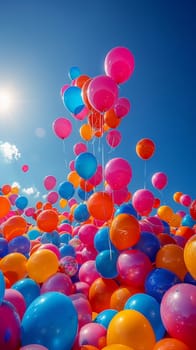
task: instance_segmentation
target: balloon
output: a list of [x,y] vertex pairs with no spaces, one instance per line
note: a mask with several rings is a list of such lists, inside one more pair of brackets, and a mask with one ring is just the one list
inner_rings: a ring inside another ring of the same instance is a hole
[[111,188],[115,190],[118,190],[128,185],[132,178],[132,169],[128,161],[122,158],[114,158],[110,160],[106,163],[105,170],[105,179]]
[[92,320],[92,311],[91,306],[87,298],[84,294],[80,293],[76,293],[71,295],[70,296],[71,301],[72,299],[73,304],[76,309],[78,316],[78,332],[79,332],[82,326],[91,322]]
[[57,192],[53,191],[52,191],[48,193],[46,198],[49,203],[54,204],[57,202],[59,197]]
[[23,254],[16,252],[15,252],[7,255],[0,260],[0,269],[8,279],[10,282],[12,284],[21,279],[25,277],[27,273],[26,265],[27,261],[27,259]]
[[17,208],[22,210],[26,208],[28,204],[28,199],[24,196],[18,196],[15,201],[15,204]]
[[196,234],[189,239],[185,245],[184,250],[184,260],[186,267],[187,268],[189,273],[196,279]]
[[76,157],[75,164],[75,168],[77,172],[82,178],[86,180],[91,178],[96,172],[97,168],[97,160],[93,154],[88,152],[83,152]]
[[152,184],[156,189],[161,190],[165,188],[167,184],[168,181],[167,176],[165,173],[161,172],[159,172],[155,173],[152,177]]
[[81,112],[81,111],[84,107],[84,103],[82,99],[81,92],[81,88],[76,86],[70,86],[70,87],[66,89],[63,95],[63,102],[66,108],[69,112],[77,115],[77,114]]
[[98,165],[95,173],[92,177],[88,179],[88,182],[94,186],[96,186],[100,184],[102,182],[103,178],[103,169],[102,165]]
[[29,170],[29,166],[26,164],[22,166],[22,170],[23,172],[27,172]]
[[75,191],[74,187],[72,183],[68,181],[63,181],[65,182],[60,183],[58,187],[58,192],[60,196],[61,197],[68,200],[69,199],[73,197]]
[[90,124],[83,124],[80,128],[80,130],[79,130],[81,138],[86,141],[90,141],[91,140],[93,136],[93,132],[92,128]]
[[94,240],[94,246],[97,251],[98,252],[102,252],[100,251],[111,249],[115,249],[115,248],[111,242],[110,240],[109,233],[109,227],[105,227],[107,226],[100,228],[95,235]]
[[78,231],[78,236],[81,241],[82,242],[87,245],[94,246],[94,238],[98,230],[98,229],[95,225],[91,224],[85,224],[81,226]]
[[112,199],[110,195],[105,192],[94,192],[89,198],[87,202],[87,205],[89,213],[96,219],[105,221],[109,220],[112,216],[113,215],[114,207]]
[[[56,292],[49,292],[40,296],[33,301],[26,311],[22,320],[21,326],[22,334],[22,346],[32,343],[37,343],[44,346],[49,349],[58,350],[70,350],[74,342],[76,336],[78,323],[77,318],[77,312],[70,298],[62,293]],[[58,315],[56,314],[58,309]]]
[[12,289],[22,294],[23,298],[24,298],[26,307],[28,307],[34,299],[36,299],[40,294],[40,288],[38,284],[33,280],[30,278],[25,278],[21,279],[12,285]]
[[158,237],[154,234],[149,232],[141,232],[140,237],[140,238],[134,247],[134,249],[137,249],[141,251],[147,255],[151,261],[151,262],[155,262],[156,256],[158,252],[161,247],[160,241]]
[[40,230],[48,232],[51,232],[57,228],[58,222],[58,214],[52,209],[47,209],[42,211],[38,214],[37,221],[37,225]]
[[91,110],[91,112],[88,116],[88,121],[92,128],[96,130],[96,129],[101,130],[103,127],[103,116],[100,112],[93,110]]
[[142,293],[137,293],[130,297],[127,301],[124,307],[125,310],[135,310],[143,314],[147,319],[150,323],[152,327],[156,337],[156,341],[162,339],[165,333],[165,329],[162,322],[160,312],[160,305],[156,299],[149,295]]
[[41,249],[43,250],[38,250],[32,254],[28,260],[27,265],[27,271],[30,278],[31,278],[38,283],[42,283],[53,274],[57,272],[58,268],[58,260],[56,254],[51,251],[47,249]]
[[124,250],[129,248],[136,244],[139,241],[140,237],[140,229],[138,221],[133,215],[127,214],[119,214],[113,218],[110,228],[110,237],[111,241],[116,248],[120,250]]
[[8,254],[8,243],[6,239],[1,237],[0,238],[0,258],[2,258]]
[[113,107],[112,109],[109,110],[104,113],[104,121],[106,125],[110,128],[116,128],[120,125],[121,121],[121,119],[117,116],[115,111]]
[[160,248],[157,254],[155,263],[157,268],[165,268],[173,272],[182,280],[183,280],[186,273],[187,273],[187,269],[185,265],[183,253],[183,248],[175,244],[168,244]]
[[124,117],[129,113],[131,106],[130,102],[127,98],[123,97],[119,97],[117,101],[114,106],[114,110],[118,118],[120,118]]
[[5,288],[5,283],[4,276],[1,270],[0,273],[0,305],[2,301],[4,296]]
[[146,160],[150,159],[153,155],[155,151],[155,146],[154,142],[150,139],[145,138],[140,140],[139,140],[136,145],[136,152],[139,157],[144,160]]
[[119,215],[117,214],[123,214],[121,213],[128,214],[132,215],[136,217],[137,217],[137,213],[132,204],[130,203],[124,203],[120,205],[119,208],[117,208],[115,212],[115,216]]
[[10,302],[4,301],[3,301],[0,306],[0,320],[1,318],[0,327],[0,348],[3,350],[11,350],[18,349],[20,345],[20,319],[18,314],[15,308]]
[[107,333],[107,345],[114,344],[121,344],[133,347],[133,349],[152,350],[154,345],[156,341],[154,332],[150,323],[147,318],[143,316],[143,314],[135,310],[122,310],[115,315],[112,319],[109,325]]
[[162,299],[165,292],[174,285],[181,282],[178,276],[174,273],[166,268],[154,268],[148,275],[145,281],[145,289],[146,293],[152,296],[160,303]]
[[41,294],[43,294],[49,292],[60,292],[66,295],[68,295],[72,294],[73,290],[73,285],[71,280],[69,276],[64,273],[58,272],[51,276],[45,281],[44,282],[41,287]]
[[90,322],[82,326],[82,327],[79,332],[78,340],[79,346],[82,346],[83,344],[96,346],[97,348],[101,343],[102,339],[105,339],[106,333],[106,328],[100,324],[91,322]]
[[117,291],[118,286],[116,282],[112,279],[106,279],[99,277],[91,284],[89,291],[89,300],[93,311],[98,313],[110,308],[110,302],[111,296],[116,289]]
[[105,191],[109,194],[110,194],[114,202],[114,204],[120,205],[126,200],[128,193],[128,188],[127,186],[122,188],[118,190],[114,190],[108,185],[105,186]]
[[96,265],[95,260],[89,260],[85,262],[81,265],[81,266],[79,270],[79,280],[82,282],[88,283],[90,286],[98,277],[99,279],[100,275],[96,268]]
[[16,290],[9,288],[5,289],[4,301],[10,302],[16,309],[17,312],[20,318],[21,321],[26,309],[26,305],[25,300],[22,294]]
[[173,216],[173,212],[172,208],[168,207],[170,206],[162,205],[164,206],[160,206],[157,211],[157,214],[159,218],[166,221],[167,222],[169,222],[170,221],[172,216]]
[[2,218],[8,214],[11,208],[11,205],[9,199],[5,197],[0,195],[0,218]]
[[76,256],[69,256],[67,255],[62,257],[59,262],[60,271],[71,277],[75,275],[78,271],[78,263],[75,257]]
[[152,269],[152,265],[150,260],[147,255],[146,255],[138,250],[126,250],[119,255],[117,262],[117,268],[121,279],[124,283],[133,287],[140,288],[144,286],[145,280],[147,276],[151,271]]
[[61,139],[65,139],[66,138],[71,134],[72,130],[72,125],[68,118],[60,117],[53,122],[52,127],[54,134]]
[[196,340],[195,336],[196,328],[196,286],[189,284],[183,283],[179,283],[169,289],[164,295],[161,304],[161,315],[163,323],[166,329],[170,336],[178,339],[183,342],[192,350],[196,348]]
[[97,76],[90,81],[87,92],[87,96],[93,108],[99,112],[104,112],[112,108],[114,105],[118,97],[118,88],[114,80],[107,76]]
[[10,193],[12,189],[10,185],[8,184],[3,185],[1,186],[1,190],[4,195],[6,195]]
[[94,322],[100,324],[106,328],[107,329],[112,318],[117,314],[117,310],[107,309],[101,312],[95,317]]
[[143,216],[148,215],[151,211],[153,207],[154,200],[154,196],[152,192],[148,190],[144,189],[139,189],[133,194],[132,198],[132,202],[133,206],[138,213],[138,214]]
[[29,344],[27,345],[22,347],[18,350],[46,350],[48,349],[44,346],[36,344]]
[[194,219],[192,220],[196,220],[196,200],[193,200],[190,205],[189,209],[191,217]]
[[184,194],[180,196],[180,204],[185,205],[183,206],[189,207],[190,206],[192,201],[190,196],[185,194]]
[[54,189],[54,188],[56,185],[56,179],[53,175],[49,175],[45,177],[43,182],[44,184],[44,186],[46,190],[50,190]]
[[79,155],[80,153],[85,152],[87,151],[87,147],[84,143],[80,142],[78,143],[76,143],[73,148],[74,153],[75,155]]
[[116,130],[112,130],[107,133],[106,140],[109,146],[113,148],[117,147],[120,143],[121,141],[121,135],[120,131]]
[[127,81],[133,73],[135,64],[134,57],[130,50],[128,48],[124,47],[116,47],[112,49],[107,53],[107,54],[104,61],[104,67],[106,74],[107,75],[111,77],[117,84],[123,83]]
[[71,81],[72,80],[73,80],[77,78],[81,75],[81,72],[79,68],[80,67],[74,66],[70,68],[68,75]]
[[189,350],[188,346],[179,340],[174,338],[165,338],[158,341],[153,348],[153,350],[171,350],[169,349],[176,350]]
[[117,260],[119,255],[117,251],[111,249],[109,250],[104,250],[97,255],[96,260],[96,268],[99,274],[104,278],[114,278],[118,276],[117,265]]
[[134,350],[133,348],[122,344],[110,344],[112,345],[108,345],[102,348],[102,350]]
[[30,249],[30,242],[29,238],[23,235],[21,236],[16,237],[9,241],[8,245],[9,253],[16,252],[17,252],[21,253],[25,255],[29,253]]

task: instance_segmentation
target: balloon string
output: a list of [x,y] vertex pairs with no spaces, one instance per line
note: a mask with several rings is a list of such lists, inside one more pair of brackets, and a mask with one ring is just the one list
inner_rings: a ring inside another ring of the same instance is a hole
[[144,160],[144,189],[146,189],[146,184],[147,170],[147,162],[148,161]]
[[65,143],[65,139],[63,139],[63,152],[65,159],[65,166],[67,170],[68,166],[67,160],[65,154],[66,154]]
[[102,153],[101,158],[102,158],[101,162],[102,166],[102,175],[103,189],[104,191],[105,180],[105,176],[104,169],[105,165],[104,152],[104,146],[102,142]]

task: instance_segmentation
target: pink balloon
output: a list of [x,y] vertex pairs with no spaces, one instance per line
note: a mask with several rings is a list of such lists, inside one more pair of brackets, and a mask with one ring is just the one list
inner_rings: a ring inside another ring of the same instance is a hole
[[81,121],[85,119],[87,116],[89,112],[88,108],[85,106],[84,106],[80,112],[76,114],[72,114],[72,116],[76,119]]
[[128,188],[127,186],[118,190],[114,190],[108,185],[106,185],[105,190],[106,192],[110,194],[112,198],[114,203],[118,205],[120,205],[125,202],[126,199],[128,195]]
[[49,292],[54,292],[52,291],[60,292],[66,295],[68,295],[72,294],[73,290],[73,285],[70,277],[64,273],[58,272],[55,274],[54,274],[51,276],[42,284],[41,289],[41,294],[43,294]]
[[33,207],[28,207],[30,208],[25,209],[25,215],[28,217],[33,216],[35,212],[35,208]]
[[145,219],[144,221],[150,225],[152,229],[152,231],[153,233],[158,235],[159,234],[164,232],[164,226],[160,218],[153,216],[151,216],[146,218]]
[[74,154],[77,155],[78,155],[83,152],[87,152],[87,148],[86,144],[85,144],[81,142],[76,144],[75,144],[73,148]]
[[52,204],[56,203],[58,200],[59,196],[57,192],[51,191],[53,192],[48,193],[47,197],[47,201]]
[[108,52],[105,58],[104,65],[105,71],[107,76],[109,76],[118,84],[123,83],[128,80],[133,73],[134,69],[135,63],[134,57],[130,50],[124,47],[115,47]]
[[61,223],[58,227],[58,231],[60,232],[64,232],[72,234],[72,229],[73,231],[72,225],[68,223]]
[[180,203],[181,204],[185,206],[188,207],[191,205],[192,200],[190,196],[186,194],[184,194],[180,196],[180,201],[179,199]]
[[56,185],[56,178],[54,176],[50,175],[49,175],[45,177],[43,183],[44,181],[44,186],[46,190],[52,190]]
[[108,132],[106,136],[106,140],[109,146],[113,148],[117,147],[120,144],[121,140],[121,135],[120,131],[116,130],[112,130]]
[[23,172],[27,172],[29,170],[29,166],[26,164],[22,166],[22,170]]
[[114,158],[110,160],[109,160],[105,167],[105,179],[109,185],[113,190],[118,190],[123,188],[128,185],[132,178],[132,169],[128,161],[122,158]]
[[98,229],[95,225],[91,224],[85,224],[81,226],[78,232],[78,236],[82,243],[86,244],[84,245],[94,246],[94,240],[95,234],[96,234]]
[[98,185],[102,182],[103,178],[103,169],[102,165],[98,165],[97,168],[96,172],[89,180],[88,178],[88,182],[92,184],[93,186],[97,186]]
[[63,97],[64,92],[68,89],[70,85],[68,84],[64,84],[66,85],[63,85],[60,91],[61,97]]
[[57,137],[61,138],[59,139],[64,139],[68,137],[71,134],[72,130],[72,125],[69,119],[67,119],[63,117],[59,117],[53,122],[52,127],[53,131]]
[[167,175],[165,173],[161,172],[159,172],[155,173],[152,177],[152,184],[156,189],[161,190],[166,187],[168,180]]
[[79,329],[86,324],[91,322],[92,320],[92,309],[90,304],[87,298],[84,294],[80,293],[77,293],[70,296],[70,297],[77,311],[78,315],[78,325]]
[[154,196],[151,191],[144,189],[140,189],[135,192],[132,197],[132,202],[133,206],[138,213],[138,214],[143,216],[148,215],[151,211],[153,207],[154,200]]
[[116,84],[110,77],[104,76],[99,76],[92,79],[88,87],[87,94],[87,96],[91,104],[94,109],[100,112],[104,112],[112,108],[114,105],[118,97],[118,88]]
[[22,320],[24,313],[26,310],[26,303],[24,298],[22,294],[17,290],[9,288],[10,289],[5,289],[4,298],[4,300],[9,302],[15,307],[18,314],[21,320]]
[[99,347],[99,343],[100,339],[101,338],[106,336],[107,329],[105,327],[98,323],[94,323],[93,322],[85,324],[81,329],[80,329],[78,338],[79,346],[81,346],[84,344],[88,345],[92,345],[96,347]]
[[128,99],[124,97],[119,97],[117,101],[114,106],[114,110],[118,118],[120,118],[124,117],[130,112],[131,106],[129,99]]
[[75,169],[75,161],[73,160],[71,160],[69,164],[69,167],[71,171],[74,171]]
[[100,275],[97,270],[96,267],[95,260],[89,260],[85,262],[81,265],[79,272],[79,280],[82,282],[88,283],[90,286],[98,277],[99,279]]

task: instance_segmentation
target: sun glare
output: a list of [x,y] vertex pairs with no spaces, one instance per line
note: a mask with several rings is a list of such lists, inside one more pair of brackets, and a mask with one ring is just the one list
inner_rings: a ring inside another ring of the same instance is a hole
[[3,113],[10,112],[13,106],[13,97],[10,91],[8,90],[0,90],[0,111],[1,115]]

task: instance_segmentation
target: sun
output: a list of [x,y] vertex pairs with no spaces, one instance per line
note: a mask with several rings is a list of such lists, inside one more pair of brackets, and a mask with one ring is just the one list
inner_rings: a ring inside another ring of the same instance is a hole
[[0,111],[1,115],[3,113],[7,113],[11,111],[13,107],[13,101],[14,103],[13,97],[11,91],[2,89],[0,91]]

